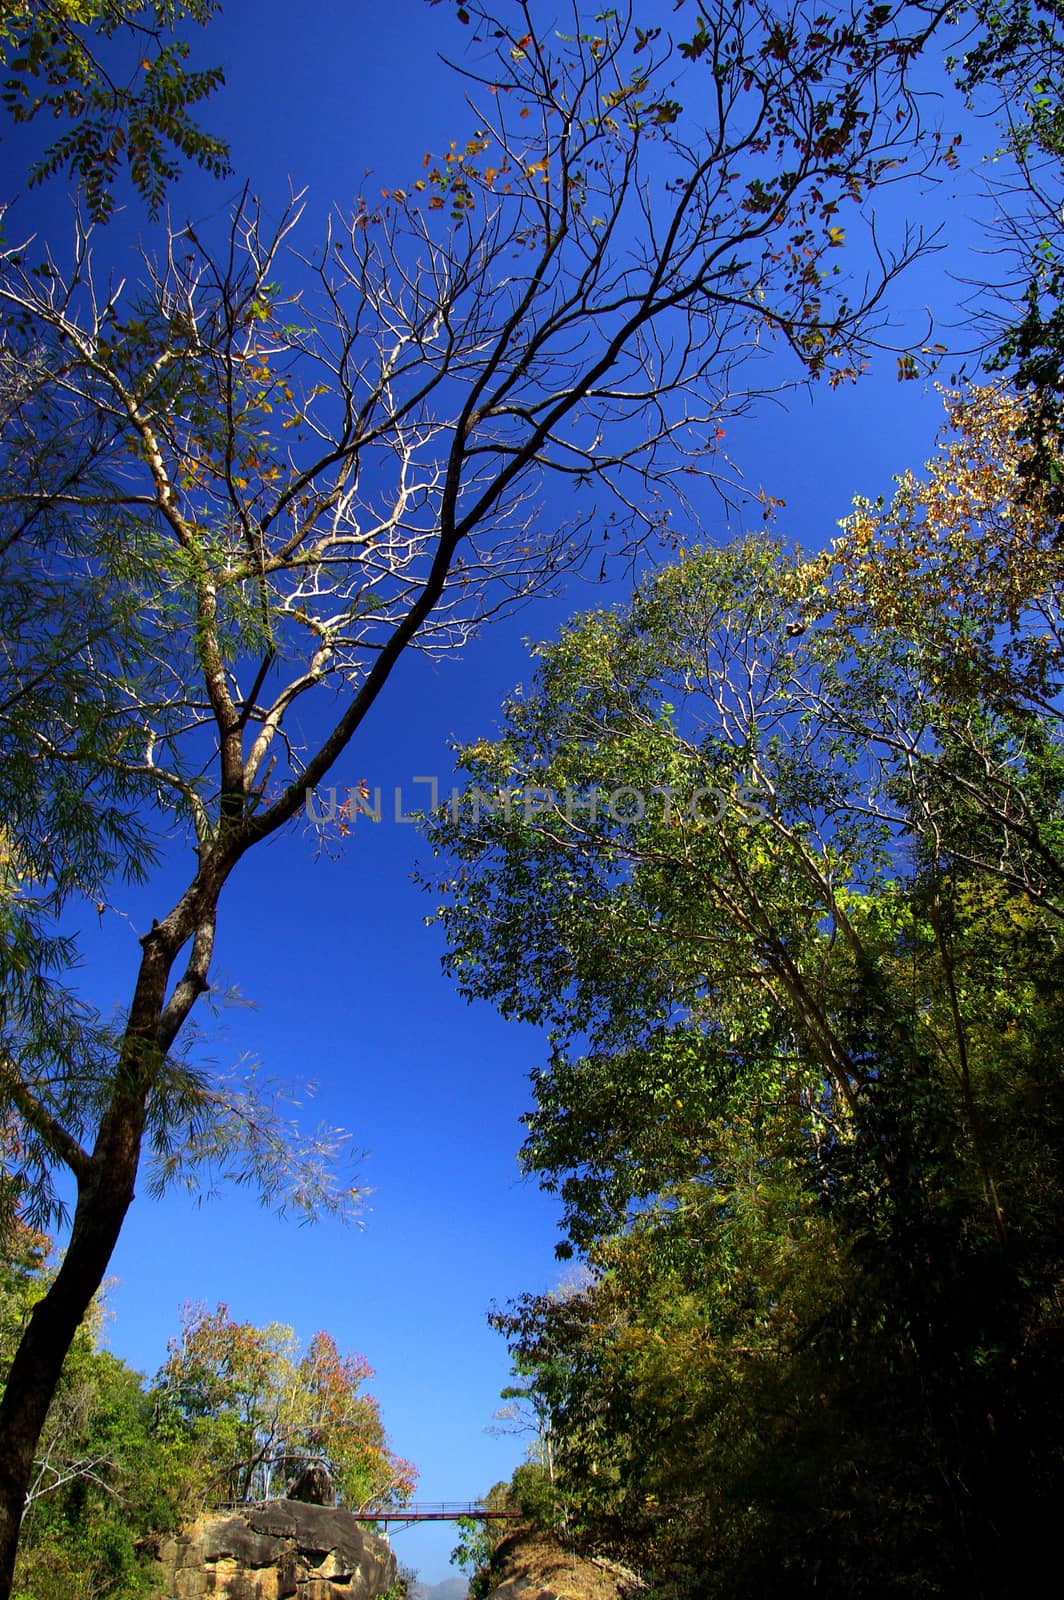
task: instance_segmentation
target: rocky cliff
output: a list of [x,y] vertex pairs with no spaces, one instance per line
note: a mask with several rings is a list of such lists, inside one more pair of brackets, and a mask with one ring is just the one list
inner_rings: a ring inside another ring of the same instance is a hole
[[210,1595],[230,1600],[376,1600],[397,1581],[397,1561],[385,1541],[369,1532],[342,1510],[290,1500],[279,1500],[203,1518],[163,1545],[159,1553],[164,1593],[172,1600],[199,1600]]

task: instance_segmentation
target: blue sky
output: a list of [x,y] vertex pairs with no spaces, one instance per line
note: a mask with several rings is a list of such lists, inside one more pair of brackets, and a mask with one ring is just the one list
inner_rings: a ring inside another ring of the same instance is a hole
[[[265,1215],[248,1194],[229,1192],[202,1208],[180,1196],[135,1203],[112,1267],[110,1344],[118,1354],[149,1374],[162,1362],[183,1301],[225,1302],[239,1320],[290,1322],[305,1339],[320,1327],[368,1358],[393,1446],[421,1468],[420,1499],[474,1499],[518,1463],[525,1443],[486,1432],[509,1372],[505,1348],[484,1322],[489,1303],[556,1284],[561,1270],[553,1257],[558,1208],[520,1175],[516,1158],[531,1072],[544,1056],[539,1037],[461,1001],[440,971],[441,938],[423,923],[433,904],[410,877],[426,850],[413,826],[359,822],[335,859],[318,855],[312,835],[292,831],[246,859],[223,900],[215,969],[255,1005],[200,1019],[209,1052],[223,1067],[250,1053],[280,1079],[316,1078],[320,1088],[308,1116],[347,1127],[366,1156],[360,1174],[372,1190],[361,1229],[300,1228]],[[230,139],[237,179],[220,185],[187,178],[173,194],[175,215],[222,215],[244,178],[269,204],[280,205],[290,183],[309,186],[311,221],[362,189],[407,183],[424,153],[467,131],[461,85],[438,61],[440,51],[458,55],[466,41],[449,8],[414,0],[314,0],[298,10],[278,0],[228,5],[196,47],[200,59],[224,64],[228,82],[203,119]],[[890,357],[858,387],[796,396],[728,428],[728,450],[750,483],[787,502],[778,529],[812,548],[825,544],[854,494],[889,494],[891,475],[928,457],[942,408],[929,383],[899,383]],[[418,774],[450,781],[449,741],[492,732],[502,697],[530,670],[523,638],[547,636],[573,609],[621,596],[575,583],[567,594],[500,624],[456,662],[405,661],[335,776],[341,786],[364,779],[419,804]],[[953,184],[898,190],[890,206],[931,226],[946,221],[945,249],[898,285],[891,306],[902,325],[916,326],[930,304],[941,313],[935,337],[958,348],[968,341],[954,308],[983,264],[970,258],[978,188],[963,171]],[[86,929],[85,989],[105,1007],[123,1007],[137,955],[135,935],[166,909],[182,868],[172,861],[146,891],[114,890],[116,911]],[[396,1550],[430,1582],[445,1576],[453,1533],[431,1526],[397,1539]],[[61,240],[67,215],[63,196],[52,186],[20,211]],[[744,526],[708,494],[700,507],[708,536],[721,540]],[[149,226],[131,210],[115,224],[114,246]]]

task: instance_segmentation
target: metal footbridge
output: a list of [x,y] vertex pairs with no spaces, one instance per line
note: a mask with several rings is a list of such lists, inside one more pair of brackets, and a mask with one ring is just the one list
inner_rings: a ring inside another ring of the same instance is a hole
[[[357,1509],[342,1508],[344,1516],[354,1522],[377,1525],[386,1539],[390,1532],[401,1532],[418,1523],[429,1522],[454,1522],[466,1518],[482,1521],[504,1521],[521,1519],[522,1513],[518,1510],[490,1510],[476,1502],[420,1502],[398,1507],[375,1509],[364,1507]],[[242,1500],[214,1502],[214,1510],[244,1512],[279,1502]]]
[[469,1502],[435,1502],[431,1503],[415,1503],[396,1508],[351,1511],[347,1513],[353,1520],[366,1523],[411,1524],[422,1522],[443,1522],[469,1518],[485,1521],[514,1520],[520,1518],[522,1512],[515,1510],[490,1510],[477,1503]]

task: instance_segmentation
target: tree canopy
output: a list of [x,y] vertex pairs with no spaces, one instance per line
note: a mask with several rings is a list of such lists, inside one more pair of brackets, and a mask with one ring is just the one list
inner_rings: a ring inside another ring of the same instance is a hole
[[[291,825],[357,738],[407,651],[448,654],[494,619],[617,553],[630,561],[696,511],[685,486],[736,504],[746,491],[721,447],[726,422],[782,383],[857,379],[881,337],[887,291],[927,242],[910,227],[888,242],[873,215],[884,186],[955,163],[957,140],[923,124],[911,74],[948,13],[919,6],[701,3],[677,29],[610,10],[546,27],[531,4],[459,6],[473,125],[373,199],[356,195],[310,238],[299,196],[276,218],[246,190],[222,223],[162,225],[125,277],[98,263],[121,172],[154,217],[184,160],[225,173],[226,146],[191,119],[222,75],[187,67],[186,28],[210,19],[210,0],[0,4],[8,120],[60,125],[27,180],[69,172],[80,190],[69,241],[5,241],[0,252],[0,746],[0,982],[0,1231],[18,1251],[26,1226],[70,1224],[65,1255],[14,1339],[0,1415],[0,1600],[9,1593],[17,1532],[53,1396],[121,1231],[146,1156],[152,1189],[231,1176],[308,1215],[358,1206],[340,1135],[299,1138],[268,1088],[204,1068],[188,1045],[193,1018],[214,987],[217,920],[243,858]],[[882,1332],[884,1358],[936,1396],[883,1467],[903,1538],[919,1538],[898,1463],[936,1460],[917,1490],[977,1560],[980,1512],[998,1485],[1036,1484],[1022,1421],[1016,1458],[985,1444],[985,1417],[1034,1415],[1018,1400],[1052,1272],[1053,987],[1059,893],[1055,547],[1054,256],[1048,224],[1023,327],[1003,348],[1031,404],[997,391],[954,405],[958,444],[926,486],[907,480],[891,508],[858,506],[843,544],[820,564],[758,540],[695,556],[641,590],[629,614],[585,618],[546,656],[541,690],[511,710],[507,740],[469,754],[485,781],[520,791],[517,806],[452,822],[469,863],[447,911],[465,984],[556,1032],[526,1155],[564,1197],[570,1241],[602,1266],[594,1307],[630,1272],[666,1305],[640,1255],[697,1215],[696,1250],[735,1214],[742,1315],[772,1262],[787,1270],[775,1221],[759,1235],[762,1163],[795,1257],[823,1259],[836,1328]],[[983,14],[957,76],[1024,101],[1008,147],[1022,168],[1033,150],[1054,170],[1055,6]],[[297,1437],[347,1461],[329,1394],[357,1377],[325,1344],[303,1357],[218,1315],[185,1330],[205,1372],[213,1339],[299,1373],[324,1410],[273,1430],[269,1383],[228,1469],[244,1487]],[[119,879],[161,884],[120,1018],[104,1019],[76,991],[72,909],[105,915]],[[569,1392],[571,1465],[581,1453],[618,1390]],[[798,1273],[787,1348],[807,1350],[813,1291]],[[154,877],[160,833],[187,864],[175,893]],[[1036,1099],[1044,1137],[1016,1139],[1008,1109]],[[540,515],[546,481],[572,492],[569,521]],[[972,1499],[949,1520],[945,1504],[982,1448]],[[655,1557],[668,1575],[704,1560],[683,1543]],[[1046,86],[1016,89],[1023,62],[1046,56]],[[736,1488],[735,1549],[755,1548]],[[900,376],[916,375],[929,350],[897,352]],[[602,1482],[638,1479],[636,1448]],[[856,1547],[840,1542],[835,1572],[856,1571]],[[881,1240],[873,1269],[854,1241]]]
[[553,644],[538,646],[536,682],[506,705],[503,735],[461,751],[471,787],[429,830],[455,867],[440,881],[451,968],[463,990],[551,1028],[552,1058],[536,1077],[523,1162],[564,1200],[567,1240],[595,1269],[585,1292],[530,1298],[495,1317],[550,1415],[563,1501],[594,1538],[646,1558],[661,1594],[805,1592],[813,1580],[828,1593],[997,1592],[1034,1552],[1062,1477],[1056,1444],[1062,1083],[1059,1041],[1062,571],[1054,521],[1024,492],[1019,402],[996,389],[949,397],[949,425],[925,478],[903,475],[891,505],[858,504],[830,551],[809,559],[766,536],[696,553],[645,580],[628,607],[578,617]]
[[388,1449],[376,1402],[360,1390],[373,1371],[361,1357],[340,1354],[332,1335],[319,1331],[301,1353],[293,1329],[279,1324],[258,1328],[232,1320],[225,1305],[210,1314],[205,1307],[185,1307],[180,1338],[173,1340],[152,1391],[158,1417],[169,1420],[198,1452],[208,1497],[228,1501],[265,1499],[282,1495],[308,1463],[326,1467],[342,1505],[356,1511],[400,1504],[411,1495],[417,1472]]

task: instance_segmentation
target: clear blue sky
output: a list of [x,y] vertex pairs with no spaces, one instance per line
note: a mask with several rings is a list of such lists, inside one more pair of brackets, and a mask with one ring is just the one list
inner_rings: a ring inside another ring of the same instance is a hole
[[[222,902],[216,976],[235,982],[257,1007],[199,1020],[223,1066],[248,1051],[280,1078],[315,1077],[321,1086],[310,1116],[346,1126],[367,1154],[361,1173],[373,1190],[362,1229],[300,1228],[265,1216],[248,1195],[229,1192],[200,1210],[177,1195],[159,1204],[137,1200],[115,1259],[110,1340],[117,1353],[149,1374],[161,1363],[183,1301],[226,1302],[240,1320],[290,1322],[305,1339],[320,1327],[368,1358],[393,1446],[421,1468],[420,1499],[473,1498],[510,1472],[523,1453],[523,1441],[487,1434],[509,1368],[504,1347],[484,1323],[489,1303],[557,1283],[555,1206],[519,1175],[516,1156],[532,1070],[543,1058],[537,1035],[462,1003],[440,971],[441,940],[422,923],[432,903],[410,880],[422,846],[414,827],[359,824],[337,860],[316,857],[313,838],[292,833],[248,857]],[[222,61],[228,80],[204,119],[230,139],[237,181],[219,186],[186,179],[173,195],[177,216],[221,213],[244,178],[269,203],[283,200],[289,180],[310,186],[312,216],[366,188],[408,183],[424,152],[466,132],[461,87],[437,59],[440,51],[459,54],[465,40],[448,7],[417,0],[315,0],[303,6],[231,3],[196,47],[202,61]],[[829,540],[852,495],[889,492],[891,474],[926,458],[942,408],[927,384],[898,384],[890,358],[862,385],[769,408],[729,431],[728,446],[749,480],[788,502],[779,529],[812,548]],[[456,663],[406,662],[335,777],[341,785],[364,779],[417,801],[415,775],[450,775],[449,739],[491,733],[502,696],[529,671],[521,638],[546,636],[569,611],[602,598],[579,584],[565,597],[499,626]],[[968,257],[973,187],[962,173],[955,187],[914,188],[893,203],[932,225],[948,219],[947,250],[896,288],[894,309],[909,324],[931,303],[943,314],[936,337],[962,345],[965,335],[948,327],[962,289],[950,277],[980,276]],[[86,988],[105,1005],[124,1005],[137,953],[135,934],[169,906],[164,882],[145,892],[114,891],[117,912],[87,931]],[[428,1528],[397,1540],[396,1549],[430,1581],[446,1576],[450,1531]],[[67,217],[62,196],[50,188],[30,208],[58,242]],[[740,530],[708,495],[702,512],[711,538]],[[144,227],[130,212],[116,231]]]

